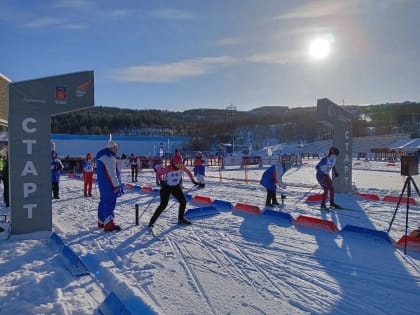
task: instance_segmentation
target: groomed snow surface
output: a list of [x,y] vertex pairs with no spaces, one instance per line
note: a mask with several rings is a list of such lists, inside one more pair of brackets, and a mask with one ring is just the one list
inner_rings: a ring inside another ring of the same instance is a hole
[[[204,189],[193,188],[188,178],[184,178],[185,192],[190,200],[187,205],[189,215],[209,215],[192,217],[193,226],[180,226],[176,224],[178,205],[173,199],[156,223],[160,233],[159,239],[154,238],[145,226],[160,201],[157,192],[143,192],[136,188],[127,190],[118,201],[116,209],[116,222],[124,228],[119,232],[106,233],[97,228],[98,191],[95,186],[93,198],[83,197],[83,182],[79,179],[62,175],[59,200],[53,200],[53,229],[63,243],[79,257],[88,271],[87,275],[74,276],[74,267],[56,241],[42,233],[11,235],[9,239],[0,241],[0,314],[97,314],[117,304],[108,302],[111,296],[130,314],[382,314],[418,314],[420,310],[420,252],[408,248],[406,252],[395,244],[405,234],[406,224],[409,232],[420,226],[420,199],[412,184],[410,189],[417,205],[410,204],[408,214],[406,205],[383,201],[384,196],[399,196],[407,178],[400,175],[400,163],[390,164],[384,161],[353,161],[353,181],[357,192],[378,196],[380,200],[374,200],[355,194],[337,194],[336,202],[354,210],[318,211],[319,204],[304,202],[308,196],[320,194],[321,190],[315,181],[314,166],[317,160],[304,160],[303,165],[292,167],[283,178],[288,188],[278,193],[279,202],[281,192],[287,195],[282,207],[258,214],[223,207],[225,202],[234,206],[238,203],[263,208],[266,191],[258,182],[265,168],[249,167],[246,171],[235,166],[220,171],[217,167],[207,167],[206,185]],[[337,231],[326,231],[323,224],[310,227],[297,224],[296,220],[300,216],[331,221]],[[144,170],[139,176],[139,182],[132,184],[157,190],[152,170]],[[209,206],[195,203],[198,195],[202,201],[210,200],[218,213],[192,210]],[[132,177],[127,169],[123,171],[123,180],[129,184]],[[139,208],[140,224],[136,225],[135,204]],[[346,226],[356,227],[356,231],[346,231]],[[414,181],[420,185],[420,176],[413,176]],[[0,212],[8,214],[10,210],[3,207]],[[387,232],[394,213],[395,217],[388,234]]]

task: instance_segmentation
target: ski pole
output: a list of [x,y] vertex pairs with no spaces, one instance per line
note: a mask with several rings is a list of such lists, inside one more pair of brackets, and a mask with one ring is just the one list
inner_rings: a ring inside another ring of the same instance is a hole
[[155,199],[157,195],[157,193],[149,202],[143,211],[140,215],[139,217],[138,212],[138,204],[135,205],[135,211],[136,221],[136,225],[139,225],[139,221],[144,214],[148,209],[152,203]]
[[283,206],[284,204],[284,199],[286,199],[286,195],[283,193],[281,193],[281,201]]
[[135,223],[138,227],[139,223],[139,209],[138,204],[135,204],[135,219],[136,217],[135,222]]
[[98,191],[97,176],[96,179],[94,175],[93,179],[94,187],[95,196],[98,197],[99,194]]

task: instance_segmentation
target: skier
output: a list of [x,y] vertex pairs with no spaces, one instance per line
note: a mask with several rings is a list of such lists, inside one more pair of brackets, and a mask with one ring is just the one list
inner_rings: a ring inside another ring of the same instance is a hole
[[59,199],[59,186],[61,170],[64,168],[62,163],[60,159],[58,158],[56,150],[52,150],[51,155],[51,171],[52,187],[53,199]]
[[277,185],[283,189],[286,189],[286,185],[282,180],[283,175],[287,170],[286,165],[286,161],[280,158],[278,162],[275,163],[266,170],[264,172],[260,181],[260,184],[265,187],[267,191],[266,200],[266,206],[274,206],[279,205],[276,194],[276,187]]
[[321,209],[326,209],[326,201],[329,194],[330,207],[339,209],[343,207],[337,205],[334,201],[334,187],[331,178],[329,174],[331,170],[334,177],[340,176],[335,167],[337,158],[339,154],[339,150],[335,147],[331,147],[328,151],[326,156],[323,157],[316,166],[316,177],[318,182],[321,186],[323,188],[323,192],[321,205]]
[[189,177],[195,186],[197,184],[190,170],[184,166],[182,156],[177,150],[171,160],[171,164],[165,167],[158,169],[156,175],[161,187],[160,192],[160,203],[151,218],[148,225],[152,229],[160,214],[164,211],[168,204],[171,193],[176,198],[179,203],[178,220],[178,224],[188,225],[192,223],[185,219],[184,215],[186,207],[186,199],[181,187],[181,181],[184,171]]
[[194,160],[194,167],[193,172],[194,170],[194,175],[197,179],[198,185],[200,188],[204,188],[205,186],[205,165],[206,161],[204,156],[203,156],[202,152],[198,152],[197,155]]
[[87,197],[87,196],[92,197],[92,187],[93,179],[95,164],[94,159],[93,161],[91,152],[86,154],[86,158],[83,162],[82,165],[83,171],[84,191],[84,196]]
[[138,160],[137,156],[135,156],[132,152],[129,158],[129,161],[131,169],[132,182],[137,182],[138,180]]
[[122,186],[119,169],[117,167],[116,154],[118,151],[118,145],[115,141],[110,140],[106,148],[103,149],[98,152],[95,159],[97,164],[96,168],[98,184],[100,195],[100,199],[98,207],[98,228],[104,228],[105,232],[112,231],[117,231],[121,230],[121,226],[114,224],[114,212],[116,204],[116,199],[123,194]]

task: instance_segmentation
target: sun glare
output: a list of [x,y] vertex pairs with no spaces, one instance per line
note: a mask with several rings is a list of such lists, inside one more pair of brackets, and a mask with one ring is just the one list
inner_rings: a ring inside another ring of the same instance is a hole
[[312,58],[317,59],[323,59],[327,57],[330,53],[331,47],[330,42],[328,39],[324,38],[317,38],[313,40],[312,41],[309,48],[309,54]]

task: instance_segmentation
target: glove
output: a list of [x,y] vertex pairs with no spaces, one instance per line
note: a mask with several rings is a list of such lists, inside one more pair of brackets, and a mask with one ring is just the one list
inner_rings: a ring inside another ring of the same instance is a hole
[[281,182],[279,183],[278,184],[279,188],[286,189],[286,187],[287,187],[285,183]]

